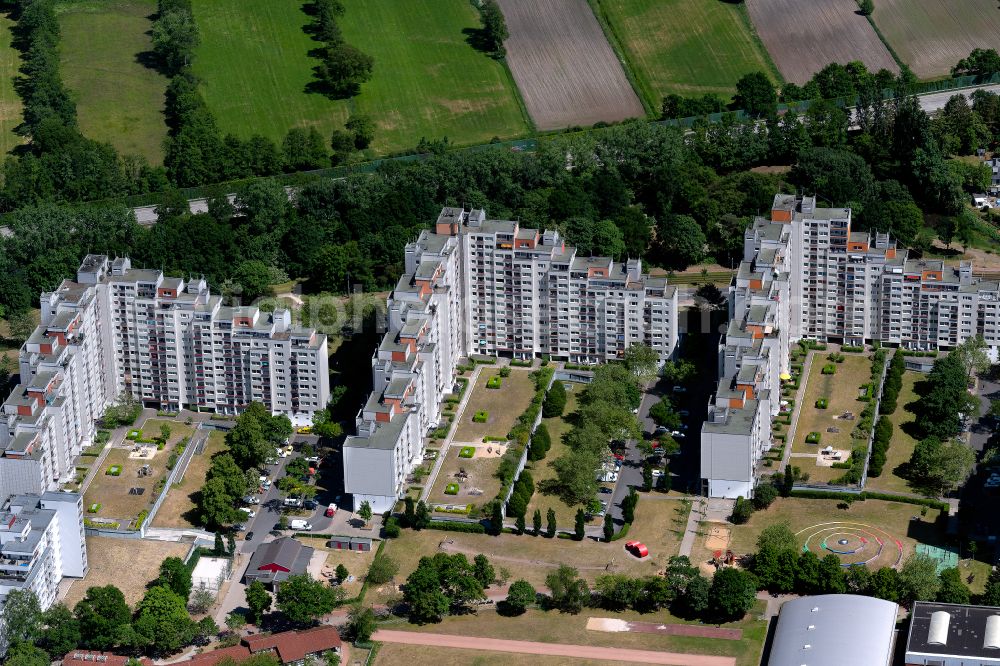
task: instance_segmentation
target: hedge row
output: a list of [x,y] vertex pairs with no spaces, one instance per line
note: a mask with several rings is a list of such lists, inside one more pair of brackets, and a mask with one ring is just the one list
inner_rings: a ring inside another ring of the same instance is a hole
[[904,354],[898,351],[896,352],[891,360],[883,387],[880,409],[880,413],[884,415],[892,414],[897,408],[898,397],[902,387],[902,377],[905,370],[905,363]]
[[486,531],[485,527],[480,523],[469,523],[454,521],[442,521],[432,520],[426,527],[429,529],[468,533],[484,534]]
[[868,491],[863,491],[859,493],[853,493],[838,491],[795,489],[790,492],[791,497],[806,499],[831,499],[851,501],[865,501],[869,499],[924,506],[944,511],[950,510],[948,504],[940,500],[929,498],[913,497]]

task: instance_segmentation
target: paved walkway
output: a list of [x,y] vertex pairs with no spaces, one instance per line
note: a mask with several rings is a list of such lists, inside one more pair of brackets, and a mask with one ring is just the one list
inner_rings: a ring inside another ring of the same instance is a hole
[[[430,495],[453,440],[454,434],[457,431],[467,405],[474,390],[483,366],[477,364],[470,377],[462,398],[455,411],[455,417],[448,434],[439,447],[439,454],[429,475],[425,480],[420,499],[426,502]],[[499,366],[489,365],[491,369]]]
[[[776,473],[784,473],[784,470],[790,459],[798,423],[808,382],[809,375],[816,350],[809,350],[800,376],[800,385],[795,395],[795,403],[792,414],[791,424],[788,430],[781,465]],[[814,459],[816,454],[810,454]]]
[[700,522],[704,520],[707,510],[706,499],[699,497],[694,500],[689,514],[686,528],[679,549],[679,555],[690,557],[692,549],[699,531]]
[[524,654],[568,657],[579,659],[599,659],[632,663],[659,664],[670,666],[735,666],[736,658],[620,648],[496,639],[479,637],[379,629],[373,636],[371,640],[379,642],[432,646],[439,648],[468,649]]

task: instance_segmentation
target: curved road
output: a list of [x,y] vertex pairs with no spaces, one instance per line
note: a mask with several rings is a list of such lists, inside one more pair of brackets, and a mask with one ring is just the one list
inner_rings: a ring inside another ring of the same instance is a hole
[[582,659],[597,659],[638,664],[657,664],[669,666],[736,666],[735,658],[729,657],[676,653],[645,650],[511,640],[478,637],[379,629],[372,637],[372,641],[379,642],[429,646],[440,648],[483,650],[497,652],[568,657]]

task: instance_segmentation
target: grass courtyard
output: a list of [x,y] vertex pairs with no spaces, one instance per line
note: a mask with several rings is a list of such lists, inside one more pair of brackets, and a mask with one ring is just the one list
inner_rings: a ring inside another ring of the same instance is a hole
[[[123,528],[142,511],[149,508],[155,500],[158,486],[165,480],[169,473],[165,465],[179,441],[193,433],[193,428],[185,424],[161,419],[150,419],[141,425],[145,437],[158,437],[160,424],[169,424],[172,431],[166,446],[151,459],[138,459],[128,458],[132,448],[115,448],[109,451],[101,467],[94,476],[84,496],[84,518],[112,518],[121,520]],[[148,464],[152,474],[140,478],[139,469]],[[116,466],[120,467],[120,475],[107,474],[108,470]],[[89,513],[88,508],[98,503],[102,507],[95,513]],[[132,488],[142,489],[142,494],[129,494]]]
[[159,527],[195,527],[200,525],[197,515],[195,499],[204,483],[213,456],[226,450],[224,433],[213,429],[210,433],[202,453],[193,455],[182,480],[169,487],[167,496],[154,518],[153,525]]
[[927,376],[908,370],[902,377],[902,388],[897,399],[897,409],[888,417],[894,426],[891,443],[887,452],[887,458],[880,477],[868,477],[866,488],[883,492],[902,493],[920,492],[916,489],[912,488],[908,480],[900,476],[901,466],[909,461],[917,441],[910,434],[916,416],[915,412],[918,407],[915,385]]
[[[842,462],[846,462],[852,447],[851,433],[866,404],[858,399],[861,386],[870,380],[871,362],[866,354],[844,354],[845,359],[841,364],[828,361],[826,352],[815,352],[813,358],[800,411],[792,452],[791,462],[810,475],[809,482],[828,482],[844,474],[846,470],[817,465],[817,452],[828,446],[844,452]],[[818,444],[805,442],[811,432],[818,432],[821,436]],[[828,365],[833,365],[836,369],[834,374],[824,375],[821,370]],[[826,409],[816,408],[816,401],[824,397],[828,402]],[[848,412],[853,415],[853,419],[837,418]],[[831,427],[838,432],[830,432]]]
[[741,76],[754,71],[762,71],[773,77],[774,68],[760,42],[756,39],[742,4],[722,2],[718,0],[596,0],[596,5],[624,50],[641,94],[652,108],[659,111],[663,97],[671,92],[686,96],[698,96],[710,93],[720,95],[725,102],[735,90],[735,84]]
[[87,547],[89,570],[85,578],[74,581],[64,601],[71,609],[84,596],[88,587],[114,585],[123,591],[126,602],[133,606],[144,596],[148,583],[158,577],[160,563],[169,556],[184,557],[190,548],[189,543],[148,540],[120,539],[105,537],[87,537]]
[[556,478],[555,472],[550,463],[567,452],[568,448],[563,441],[563,436],[571,430],[573,416],[579,404],[579,395],[585,385],[571,382],[564,382],[567,390],[567,401],[563,416],[543,419],[542,424],[548,428],[551,440],[551,446],[544,460],[528,463],[527,468],[531,473],[536,486],[536,492],[532,497],[527,509],[527,518],[529,522],[535,510],[540,510],[544,521],[549,508],[554,509],[558,525],[568,528],[573,526],[578,506],[569,506],[557,495],[543,493],[540,489],[544,481]]
[[[486,554],[497,568],[504,567],[512,572],[512,579],[524,578],[540,589],[544,586],[545,576],[561,563],[577,567],[581,575],[592,582],[597,576],[610,572],[628,573],[635,576],[652,575],[663,570],[669,557],[677,554],[680,540],[677,530],[682,530],[687,518],[687,505],[678,501],[641,499],[636,510],[636,518],[628,537],[643,540],[650,550],[650,556],[640,561],[624,550],[625,539],[606,543],[589,539],[577,542],[540,536],[504,534],[496,536],[427,530],[404,530],[399,538],[387,541],[384,551],[401,565],[395,583],[401,583],[415,569],[420,558],[438,552],[465,553],[470,560],[478,553]],[[380,588],[369,590],[379,604],[399,594],[390,583]]]
[[[466,504],[473,503],[479,505],[494,498],[500,490],[500,481],[495,475],[500,463],[501,457],[486,457],[464,458],[459,456],[461,448],[453,445],[448,449],[446,458],[435,481],[435,485],[428,499],[431,504]],[[458,484],[457,494],[446,494],[445,490],[449,484]],[[456,476],[463,469],[468,476],[463,480]]]
[[346,13],[338,22],[346,41],[375,58],[373,76],[351,100],[331,100],[320,94],[307,92],[318,60],[307,55],[321,45],[302,30],[311,21],[299,0],[203,0],[194,2],[194,12],[202,37],[194,66],[203,83],[202,91],[222,130],[244,137],[258,133],[280,142],[289,128],[315,126],[326,138],[354,112],[369,114],[378,125],[372,149],[380,153],[414,148],[422,136],[433,140],[446,135],[452,143],[462,145],[489,141],[491,137],[510,138],[528,131],[512,81],[501,63],[476,50],[467,41],[468,31],[480,27],[476,8],[466,0],[381,0],[377,3],[345,0]]
[[[475,385],[466,390],[472,390],[461,421],[455,428],[453,442],[462,443],[481,443],[484,437],[506,437],[515,422],[528,406],[535,393],[535,386],[528,369],[511,368],[510,376],[501,379],[501,388],[495,389],[487,388],[487,384],[491,378],[498,376],[499,369],[484,365]],[[485,423],[478,423],[473,421],[475,414],[482,411],[489,413]]]
[[62,3],[59,7],[61,71],[65,82],[76,100],[80,128],[87,137],[112,144],[121,154],[140,154],[153,164],[162,163],[162,146],[167,130],[163,114],[167,78],[143,62],[149,62],[152,46],[150,32],[157,5],[156,0],[87,0],[83,2]]

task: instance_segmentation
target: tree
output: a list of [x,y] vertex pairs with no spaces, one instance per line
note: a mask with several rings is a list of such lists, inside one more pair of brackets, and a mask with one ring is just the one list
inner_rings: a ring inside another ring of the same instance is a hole
[[623,611],[636,605],[643,591],[643,583],[641,579],[631,577],[624,574],[599,575],[595,582],[595,588],[599,595],[603,604],[612,610]]
[[603,532],[604,539],[606,542],[610,542],[614,534],[614,526],[613,519],[610,513],[606,513],[604,517]]
[[796,575],[795,588],[798,593],[804,595],[819,594],[823,587],[823,584],[820,578],[821,574],[819,560],[815,553],[806,549],[799,556],[796,568]]
[[[409,608],[411,621],[419,624],[438,621],[449,608],[449,600],[445,595],[441,588],[438,572],[432,566],[419,566],[408,576],[404,590],[404,599]],[[425,557],[420,562],[430,559]]]
[[988,353],[988,347],[983,336],[978,334],[968,338],[953,349],[950,354],[958,357],[970,377],[976,373],[981,373],[986,371],[991,367],[991,363]]
[[942,583],[937,575],[937,561],[929,556],[921,553],[915,553],[907,558],[900,569],[898,577],[900,584],[901,599],[905,602],[934,600]]
[[753,513],[753,507],[752,503],[744,499],[743,496],[737,496],[730,519],[734,524],[739,525],[744,524],[748,522]]
[[500,57],[505,56],[505,48],[504,43],[509,35],[504,15],[496,0],[485,0],[480,6],[480,17],[482,24],[482,33],[488,50]]
[[959,485],[967,479],[975,463],[975,452],[959,440],[952,440],[943,444],[939,438],[931,436],[917,442],[908,464],[907,475],[917,484],[929,491],[940,493]]
[[519,615],[524,613],[529,605],[534,604],[536,597],[536,590],[531,584],[524,580],[516,580],[509,588],[507,597],[503,603],[504,607],[504,613],[511,615]]
[[354,147],[358,150],[363,150],[367,148],[375,137],[375,124],[371,117],[363,114],[352,114],[345,124],[345,128],[350,131],[353,136]]
[[364,521],[365,525],[369,525],[368,524],[372,518],[372,510],[369,502],[366,500],[362,502],[358,512],[359,517]]
[[756,598],[756,582],[752,574],[736,568],[723,568],[715,573],[709,590],[708,601],[709,612],[714,620],[720,622],[737,620],[743,617],[753,605]]
[[657,223],[657,235],[662,261],[671,268],[683,269],[690,265],[699,263],[705,257],[705,249],[707,242],[703,229],[693,217],[686,215],[670,215]]
[[78,647],[82,640],[79,623],[74,616],[71,610],[63,603],[56,603],[43,613],[41,622],[42,628],[39,644],[50,654],[57,655],[63,655]]
[[768,115],[774,111],[777,100],[777,95],[773,84],[764,72],[751,72],[740,78],[736,84],[736,94],[734,98],[734,104],[751,116],[758,117]]
[[329,165],[329,160],[322,136],[313,126],[308,129],[302,128],[291,128],[285,136],[282,146],[283,160],[287,171],[303,171],[323,168]]
[[375,59],[345,42],[326,48],[322,61],[315,69],[318,79],[328,90],[331,96],[335,98],[346,98],[358,94],[361,84],[367,82],[371,77]]
[[348,161],[356,149],[353,135],[345,130],[335,129],[331,135],[330,145],[332,153],[330,159],[332,165],[337,166]]
[[670,398],[665,396],[651,406],[649,410],[649,416],[657,426],[664,427],[670,430],[675,430],[679,428],[681,424],[681,418],[674,410]]
[[578,576],[578,571],[574,568],[563,564],[555,571],[549,573],[546,577],[545,582],[550,591],[552,606],[563,612],[576,614],[580,612],[589,599],[590,595],[586,582]]
[[941,571],[939,577],[940,583],[940,587],[937,594],[936,600],[943,603],[966,604],[970,604],[970,591],[962,579],[961,573],[957,567],[951,567]]
[[155,653],[164,655],[173,653],[190,644],[196,634],[196,628],[186,609],[186,601],[171,589],[163,585],[156,585],[148,590],[137,606],[133,628],[138,639]]
[[248,620],[255,625],[260,625],[262,621],[264,614],[269,611],[272,605],[272,598],[261,581],[255,580],[245,588],[245,596],[249,613]]
[[100,650],[108,650],[116,646],[122,629],[128,626],[131,620],[131,612],[121,591],[113,585],[88,588],[83,599],[76,604],[73,612],[80,624],[83,645],[89,649]]
[[995,49],[990,49],[974,48],[968,57],[959,61],[952,70],[952,76],[975,75],[989,75],[1000,71],[1000,56]]
[[213,550],[213,554],[217,556],[224,555],[226,554],[226,549],[223,537],[220,531],[215,532],[215,537]]
[[35,643],[40,635],[43,625],[43,616],[38,599],[33,591],[22,589],[12,589],[7,595],[0,611],[7,641],[12,645],[23,643]]
[[758,550],[770,547],[776,551],[785,550],[796,550],[798,541],[787,519],[779,522],[766,526],[761,532],[757,539],[756,545]]
[[683,617],[691,619],[700,616],[709,609],[711,585],[707,579],[699,574],[692,577],[686,586],[682,597],[678,597],[671,606],[671,611],[677,613]]
[[863,16],[870,16],[874,11],[874,0],[859,0],[859,10]]
[[415,622],[428,622],[437,621],[449,608],[464,609],[469,603],[485,598],[482,585],[475,575],[475,569],[462,554],[450,555],[438,553],[431,557],[421,557],[416,570],[408,577],[404,590],[404,600],[409,607],[411,620]]
[[372,563],[367,574],[366,581],[374,585],[380,585],[389,582],[398,574],[399,566],[397,562],[390,556],[383,554],[375,558]]
[[585,536],[585,531],[586,515],[584,510],[581,508],[577,510],[575,518],[575,524],[574,539],[581,542]]
[[216,598],[212,591],[206,588],[200,587],[193,590],[189,599],[188,606],[191,612],[198,614],[207,612],[214,603]]
[[349,610],[347,626],[348,633],[356,643],[367,643],[377,628],[375,613],[371,607],[356,604]]
[[341,583],[346,582],[349,576],[349,571],[343,563],[337,565],[335,570],[335,574],[337,578]]
[[153,24],[152,35],[153,49],[168,75],[175,75],[183,68],[190,64],[190,60],[200,41],[196,24],[190,11],[186,9],[178,9],[162,13]]
[[630,345],[626,350],[623,357],[623,361],[626,367],[641,382],[650,381],[656,377],[659,364],[659,353],[646,344],[638,343]]
[[771,483],[761,483],[756,488],[752,502],[755,510],[766,510],[778,496],[778,491]]
[[414,516],[413,529],[420,530],[428,526],[430,522],[430,511],[426,504],[422,499],[417,503]]
[[567,396],[565,386],[563,382],[557,380],[553,382],[544,399],[542,411],[545,418],[554,418],[562,416],[567,402]]
[[539,425],[531,436],[531,440],[529,452],[529,461],[538,461],[544,458],[551,446],[551,438],[548,429],[544,423],[540,423]]
[[5,666],[50,666],[52,660],[46,651],[29,643],[21,642],[12,645],[6,655]]
[[260,297],[269,294],[272,281],[272,268],[262,261],[255,259],[251,259],[242,262],[238,265],[233,278],[240,290],[239,294],[241,302],[250,303]]
[[822,558],[819,565],[821,585],[824,593],[831,594],[840,594],[846,592],[847,583],[846,580],[845,570],[837,556],[831,553]]
[[497,536],[502,534],[504,525],[503,522],[503,504],[498,500],[493,502],[491,509],[490,522],[490,533]]
[[869,587],[870,592],[872,596],[889,601],[896,602],[900,601],[903,592],[901,579],[897,570],[890,567],[882,567],[875,572],[871,577]]
[[622,501],[623,521],[627,524],[631,524],[634,520],[634,512],[639,500],[639,496],[634,487],[630,487],[628,493]]
[[473,564],[473,574],[476,579],[484,588],[488,587],[494,583],[496,578],[496,572],[486,556],[482,554],[478,554],[474,557]]
[[553,509],[549,508],[547,511],[547,531],[546,536],[549,538],[555,538],[557,529],[556,515]]
[[308,574],[292,575],[279,586],[276,595],[276,606],[285,616],[288,620],[295,624],[304,625],[310,624],[333,610],[337,602],[337,597],[332,589],[327,586],[321,581],[314,580]]
[[542,520],[540,509],[536,509],[533,515],[532,521],[533,531],[534,536],[538,536],[541,534]]
[[160,566],[157,584],[166,586],[179,596],[186,602],[190,594],[192,586],[192,578],[191,571],[183,561],[178,557],[169,557],[164,559]]
[[989,575],[980,602],[982,605],[995,606],[1000,606],[1000,568],[994,568]]

